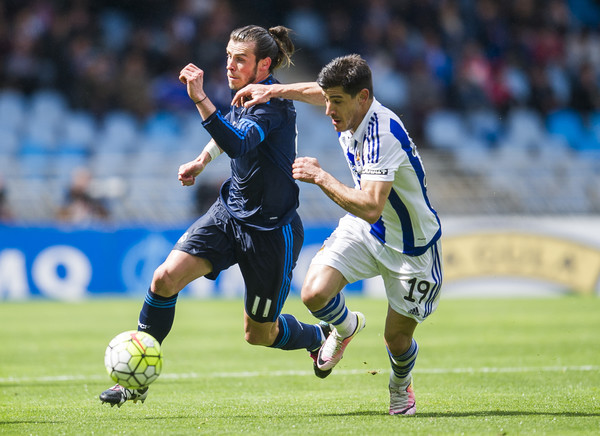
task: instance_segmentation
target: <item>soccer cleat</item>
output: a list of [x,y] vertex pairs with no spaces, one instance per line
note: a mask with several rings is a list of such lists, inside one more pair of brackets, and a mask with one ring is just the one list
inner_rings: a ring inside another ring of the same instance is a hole
[[[317,362],[319,349],[310,352],[310,356],[313,360],[313,366],[314,372],[316,376],[323,379],[327,377],[333,371],[330,369],[326,370],[322,370],[318,367]],[[326,339],[332,331],[332,327],[327,323],[323,321],[319,321],[319,326],[323,333],[323,337]]]
[[389,384],[390,398],[390,404],[389,415],[402,415],[411,416],[416,414],[416,404],[414,390],[413,391],[412,380],[406,388]]
[[353,312],[357,317],[357,325],[355,330],[352,335],[346,338],[341,337],[334,327],[319,351],[317,359],[317,366],[321,371],[330,370],[342,359],[345,348],[348,344],[356,335],[360,331],[365,327],[366,321],[364,315],[359,312]]
[[130,400],[137,404],[137,401],[144,402],[148,394],[148,387],[141,389],[129,389],[116,384],[115,386],[102,392],[99,397],[102,403],[108,403],[112,407],[116,404],[119,408],[126,401]]

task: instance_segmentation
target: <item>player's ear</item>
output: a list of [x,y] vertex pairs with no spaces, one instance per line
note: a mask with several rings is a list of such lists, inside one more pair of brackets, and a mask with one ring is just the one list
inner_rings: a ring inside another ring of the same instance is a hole
[[269,57],[265,57],[267,58],[261,59],[258,63],[259,70],[268,71],[271,65],[272,61],[273,60]]
[[359,102],[362,104],[366,103],[369,99],[370,95],[369,91],[367,88],[363,88],[359,93]]

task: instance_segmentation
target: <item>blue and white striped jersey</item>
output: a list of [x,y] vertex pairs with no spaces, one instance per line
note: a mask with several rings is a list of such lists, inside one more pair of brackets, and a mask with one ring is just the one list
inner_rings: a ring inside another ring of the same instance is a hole
[[350,168],[356,189],[360,189],[362,180],[385,181],[393,181],[392,189],[384,207],[382,215],[378,221],[371,226],[370,233],[387,246],[405,254],[414,256],[422,254],[441,237],[441,225],[436,212],[430,204],[427,194],[425,170],[415,145],[397,115],[374,99],[368,112],[354,134],[349,131],[339,133],[339,140]]

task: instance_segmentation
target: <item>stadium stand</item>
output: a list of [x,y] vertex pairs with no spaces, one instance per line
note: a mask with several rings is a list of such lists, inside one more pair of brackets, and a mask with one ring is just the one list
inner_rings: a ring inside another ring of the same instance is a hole
[[[370,61],[375,77],[375,96],[399,112],[425,159],[434,207],[442,214],[596,214],[600,212],[600,5],[592,0],[525,0],[502,2],[487,0],[437,0],[421,2],[398,0],[316,2],[311,0],[253,2],[249,0],[149,2],[139,0],[94,2],[90,1],[8,0],[0,3],[0,175],[4,183],[5,203],[14,222],[25,224],[53,222],[72,174],[79,167],[89,168],[93,176],[93,193],[108,200],[111,222],[178,225],[195,217],[197,191],[180,187],[175,176],[179,165],[195,157],[209,139],[176,76],[180,68],[191,61],[206,69],[207,90],[220,108],[228,106],[230,94],[223,80],[223,44],[232,28],[251,22],[266,26],[283,23],[297,31],[295,67],[277,74],[282,81],[312,80],[322,65],[336,55],[358,51]],[[350,183],[333,131],[321,109],[298,103],[299,154],[319,156],[324,166],[343,181]],[[335,220],[343,212],[314,187],[301,184],[301,213],[307,223]],[[207,169],[202,186],[211,186],[221,181],[228,162],[224,155]]]

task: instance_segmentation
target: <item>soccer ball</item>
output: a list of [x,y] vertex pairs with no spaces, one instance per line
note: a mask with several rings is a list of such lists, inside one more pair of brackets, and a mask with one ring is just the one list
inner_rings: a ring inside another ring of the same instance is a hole
[[106,349],[104,362],[107,372],[114,381],[125,388],[134,389],[138,389],[146,387],[157,379],[162,369],[163,358],[160,344],[154,337],[147,333],[139,331],[132,330],[121,333],[112,339]]

